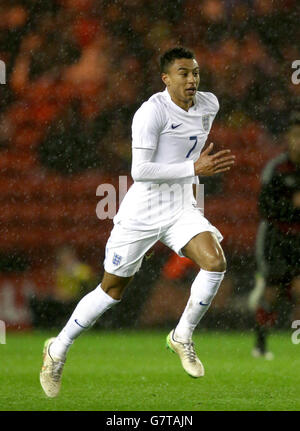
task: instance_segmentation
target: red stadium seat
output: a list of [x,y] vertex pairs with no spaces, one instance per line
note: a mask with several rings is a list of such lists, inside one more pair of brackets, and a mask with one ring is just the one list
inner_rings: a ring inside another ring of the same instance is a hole
[[216,199],[207,199],[204,209],[204,215],[212,222],[220,222],[225,221],[228,223],[235,223],[240,220],[247,220],[252,219],[258,221],[257,200],[255,199],[249,199],[236,197],[226,196],[222,196],[222,198]]
[[23,151],[23,149],[28,149],[33,150],[39,143],[43,135],[42,131],[35,128],[31,127],[23,127],[18,130],[14,138],[14,144],[15,148],[20,149]]
[[220,231],[224,237],[222,245],[226,251],[237,254],[239,253],[244,254],[249,254],[249,255],[254,253],[255,243],[258,226],[258,222],[250,220],[246,221],[242,221],[234,223],[222,223],[217,226]]
[[28,172],[36,166],[37,162],[36,155],[31,152],[24,152],[6,151],[2,151],[0,159],[0,173],[4,174],[24,172]]
[[251,173],[242,171],[235,175],[224,175],[223,180],[223,190],[224,194],[229,195],[240,197],[246,196],[247,197],[253,197],[253,198],[257,197],[261,187],[261,181],[260,174],[256,173]]

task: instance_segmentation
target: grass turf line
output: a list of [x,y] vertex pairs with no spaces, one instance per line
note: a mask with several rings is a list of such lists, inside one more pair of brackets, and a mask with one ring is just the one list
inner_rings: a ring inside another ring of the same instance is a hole
[[124,331],[116,332],[90,331],[76,340],[69,353],[63,376],[61,393],[57,399],[48,399],[43,393],[39,383],[39,372],[42,361],[42,349],[44,340],[53,334],[37,332],[17,334],[8,332],[5,346],[0,344],[1,374],[0,411],[7,411],[145,411],[209,411],[300,410],[299,390],[300,386],[300,345],[291,344],[291,333],[275,333],[270,338],[269,345],[275,356],[275,360],[253,359],[250,354],[253,343],[253,334],[249,333],[197,331],[193,337],[198,354],[205,367],[206,374],[204,378],[192,379],[183,371],[178,357],[165,348],[166,332],[138,332]]

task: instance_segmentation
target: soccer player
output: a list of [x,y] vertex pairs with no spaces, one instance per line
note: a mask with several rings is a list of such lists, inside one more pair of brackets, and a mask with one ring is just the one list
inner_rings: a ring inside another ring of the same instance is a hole
[[45,341],[44,348],[44,361],[39,380],[48,397],[55,397],[60,389],[62,372],[68,350],[76,338],[84,331],[91,327],[104,312],[119,302],[127,285],[141,266],[144,255],[157,241],[161,241],[181,256],[185,256],[191,259],[199,266],[200,270],[191,287],[190,297],[178,324],[167,336],[167,346],[178,355],[185,371],[191,376],[196,378],[204,375],[204,367],[196,354],[192,340],[193,331],[209,307],[222,281],[226,268],[226,261],[220,243],[222,236],[218,230],[210,224],[196,204],[193,192],[193,184],[198,183],[198,175],[207,176],[229,171],[234,162],[234,156],[230,154],[230,150],[223,150],[212,155],[213,143],[201,153],[219,107],[218,99],[212,93],[197,91],[200,80],[199,73],[199,66],[192,51],[177,47],[168,51],[160,58],[161,74],[162,80],[166,87],[164,91],[155,94],[138,109],[134,116],[132,126],[132,175],[134,182],[124,198],[114,219],[114,226],[107,243],[104,264],[105,271],[101,284],[94,290],[81,299],[67,323],[57,337]]
[[250,308],[255,312],[256,325],[255,330],[255,345],[251,355],[255,357],[263,357],[270,360],[275,356],[267,349],[267,335],[269,330],[277,322],[278,314],[278,307],[285,295],[294,300],[294,319],[300,319],[300,192],[300,115],[295,113],[292,118],[291,123],[286,135],[287,151],[272,159],[265,168],[262,175],[262,185],[259,200],[259,207],[262,218],[257,235],[256,254],[257,267],[256,278],[256,285],[249,299]]

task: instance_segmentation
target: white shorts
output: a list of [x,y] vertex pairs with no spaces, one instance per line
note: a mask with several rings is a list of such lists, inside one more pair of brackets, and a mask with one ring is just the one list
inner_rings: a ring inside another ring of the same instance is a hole
[[108,273],[123,277],[129,277],[135,274],[140,268],[145,254],[158,241],[160,241],[178,254],[179,256],[184,257],[181,250],[194,236],[202,232],[207,231],[215,233],[219,242],[222,241],[223,237],[217,228],[210,223],[197,208],[192,207],[189,209],[185,210],[174,224],[157,229],[149,230],[135,230],[124,227],[121,222],[114,225],[107,243],[105,252],[104,269]]

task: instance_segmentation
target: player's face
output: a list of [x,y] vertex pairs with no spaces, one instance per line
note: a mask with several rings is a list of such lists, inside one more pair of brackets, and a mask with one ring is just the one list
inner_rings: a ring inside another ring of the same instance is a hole
[[295,164],[300,165],[300,126],[296,125],[298,126],[293,126],[288,133],[287,139],[290,158]]
[[199,66],[195,59],[176,59],[169,67],[167,73],[162,74],[162,79],[168,88],[168,90],[173,101],[178,105],[184,109],[188,109],[193,103],[193,99],[200,83]]

